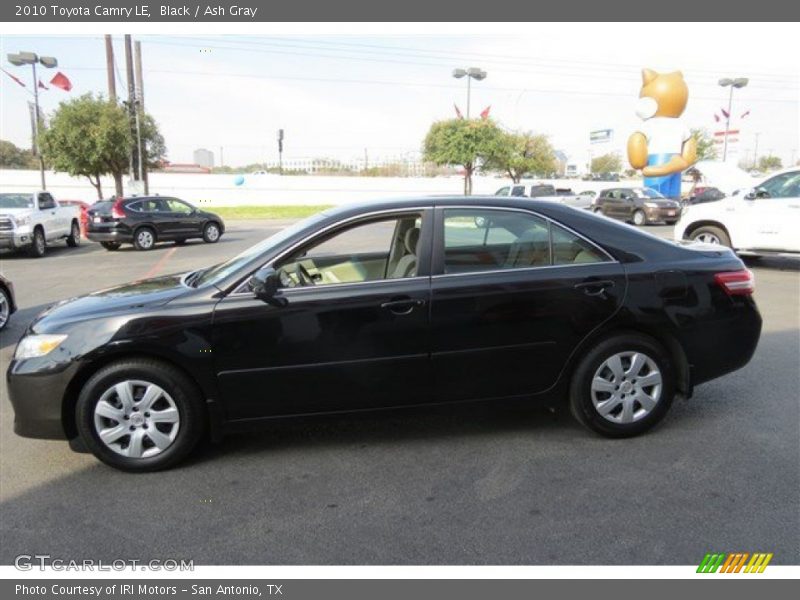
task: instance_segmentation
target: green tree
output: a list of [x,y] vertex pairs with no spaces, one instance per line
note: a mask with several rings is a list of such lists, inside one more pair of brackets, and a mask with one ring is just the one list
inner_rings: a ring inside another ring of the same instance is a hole
[[616,173],[622,170],[622,161],[620,157],[617,153],[610,153],[593,158],[591,162],[591,173]]
[[766,172],[783,168],[782,161],[779,157],[772,155],[766,155],[760,157],[758,161],[758,165],[760,170]]
[[423,143],[424,160],[439,165],[460,165],[464,171],[464,192],[466,196],[472,193],[472,177],[475,171],[491,157],[497,154],[502,143],[503,133],[491,119],[451,119],[433,123]]
[[713,138],[705,128],[694,128],[690,130],[691,135],[695,138],[697,146],[697,160],[715,160],[718,156],[718,150],[714,142]]
[[496,170],[504,172],[516,183],[526,174],[544,176],[554,172],[557,168],[555,152],[548,139],[545,135],[528,132],[522,133],[503,133],[495,153],[487,158],[483,168],[487,170]]
[[10,141],[0,140],[0,167],[10,169],[39,169],[38,161],[30,150],[19,148]]
[[[101,96],[87,94],[70,101],[61,103],[51,118],[49,126],[41,135],[41,145],[43,154],[55,170],[88,178],[97,191],[98,198],[103,198],[100,176],[111,175],[115,178],[116,195],[122,195],[122,176],[129,168],[131,151],[135,144],[130,116],[122,106],[109,102]],[[165,154],[164,141],[153,118],[149,115],[142,114],[140,126],[146,164],[148,168],[155,167]]]

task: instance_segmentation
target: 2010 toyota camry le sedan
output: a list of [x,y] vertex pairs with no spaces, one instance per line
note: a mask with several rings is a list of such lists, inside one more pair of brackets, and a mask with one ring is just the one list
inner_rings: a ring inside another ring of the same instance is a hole
[[680,246],[610,219],[551,202],[509,197],[441,197],[364,203],[329,210],[291,226],[225,262],[201,270],[140,281],[61,302],[36,317],[19,342],[6,376],[18,435],[65,439],[76,449],[87,448],[108,465],[133,472],[168,468],[186,457],[203,435],[213,439],[275,419],[305,415],[481,401],[566,401],[577,420],[601,435],[625,437],[643,433],[664,418],[675,396],[691,397],[693,387],[744,366],[755,352],[761,328],[752,275],[729,249],[718,246]]

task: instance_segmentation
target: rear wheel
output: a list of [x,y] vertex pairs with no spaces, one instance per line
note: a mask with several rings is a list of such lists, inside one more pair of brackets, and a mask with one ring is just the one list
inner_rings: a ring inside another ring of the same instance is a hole
[[76,407],[76,422],[79,434],[86,445],[96,457],[110,466],[127,471],[139,472],[159,470],[173,466],[186,457],[196,445],[204,430],[203,402],[195,386],[181,371],[161,362],[146,360],[130,360],[111,364],[92,376],[81,390]]
[[66,240],[68,247],[78,247],[80,243],[81,238],[81,234],[80,227],[77,221],[73,221],[71,227],[71,231],[69,235]]
[[717,244],[732,247],[731,241],[726,231],[720,227],[712,226],[702,226],[692,232],[689,236],[691,240],[710,244]]
[[7,324],[9,320],[11,309],[11,305],[10,296],[3,287],[0,287],[0,330],[4,329]]
[[40,258],[44,256],[46,251],[46,241],[43,229],[41,227],[37,227],[33,233],[32,243],[28,251],[31,257]]
[[110,251],[114,251],[119,249],[121,245],[119,242],[101,242],[101,246]]
[[601,342],[583,358],[574,372],[570,388],[570,408],[576,419],[587,427],[607,437],[629,437],[645,432],[662,420],[671,405],[674,395],[674,370],[668,355],[654,339],[638,334],[624,334],[614,336]]
[[633,214],[633,223],[638,226],[642,226],[646,224],[647,220],[645,213],[641,210],[636,210]]
[[145,251],[150,250],[154,247],[156,239],[154,231],[148,227],[142,227],[135,232],[134,239],[134,245],[137,250]]
[[213,222],[208,222],[205,226],[203,230],[203,240],[207,243],[215,243],[218,241],[221,234],[220,228],[218,224]]

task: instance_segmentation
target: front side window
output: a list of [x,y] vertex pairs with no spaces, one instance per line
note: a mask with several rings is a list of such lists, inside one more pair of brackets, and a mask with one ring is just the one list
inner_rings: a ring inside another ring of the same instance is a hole
[[767,193],[769,198],[781,198],[800,197],[800,171],[794,171],[778,175],[768,180],[758,188],[758,192],[763,191]]
[[39,194],[39,208],[43,210],[46,209],[51,209],[55,207],[55,202],[51,195],[46,193]]
[[514,211],[477,209],[445,209],[444,214],[444,274],[470,273],[558,265],[583,264],[609,261],[608,257],[597,247],[562,227],[530,213]]
[[406,213],[401,216],[385,217],[356,224],[336,231],[312,242],[279,263],[276,267],[284,287],[288,288],[345,283],[356,283],[388,279],[408,278],[416,276],[419,264],[419,244],[422,220],[421,213]]
[[496,197],[497,196],[507,196],[509,193],[510,188],[511,187],[507,186],[501,188],[495,192]]
[[190,215],[193,211],[192,207],[181,201],[176,199],[166,199],[165,201],[170,212],[174,213],[178,213],[184,215]]

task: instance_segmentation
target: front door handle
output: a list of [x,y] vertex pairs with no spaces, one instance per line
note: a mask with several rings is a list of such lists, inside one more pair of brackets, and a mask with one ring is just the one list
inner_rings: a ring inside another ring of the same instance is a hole
[[415,307],[420,307],[425,304],[425,300],[419,299],[404,298],[402,299],[397,299],[385,302],[380,305],[381,308],[388,310],[394,314],[403,315],[411,313]]
[[614,287],[615,283],[611,280],[599,280],[595,281],[588,281],[576,284],[574,288],[578,290],[582,290],[586,295],[596,297],[594,296],[605,297],[606,288]]

